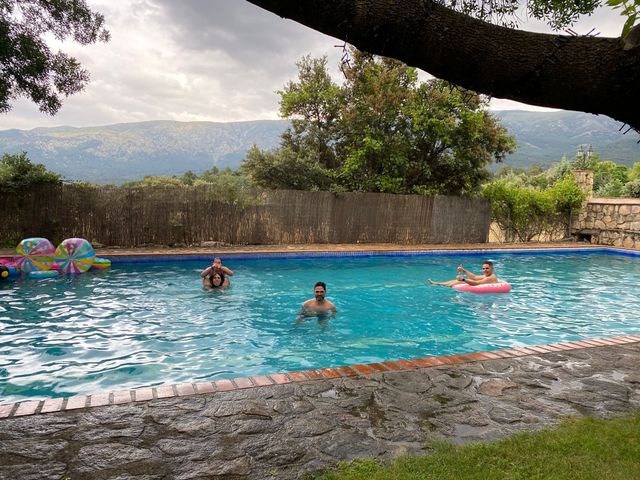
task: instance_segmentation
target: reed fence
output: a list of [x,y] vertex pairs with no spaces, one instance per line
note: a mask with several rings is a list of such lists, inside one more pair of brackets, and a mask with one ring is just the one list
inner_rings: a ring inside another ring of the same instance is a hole
[[55,243],[65,238],[79,237],[108,246],[132,247],[149,245],[188,246],[210,241],[234,244],[367,243],[427,244],[482,243],[487,241],[490,221],[490,208],[488,202],[482,199],[441,196],[432,197],[368,193],[342,193],[290,191],[276,191],[257,194],[254,201],[231,204],[220,200],[218,195],[206,186],[192,187],[151,187],[137,188],[64,185],[35,188],[0,196],[0,240],[4,246],[14,246],[23,238],[36,236],[49,238]]

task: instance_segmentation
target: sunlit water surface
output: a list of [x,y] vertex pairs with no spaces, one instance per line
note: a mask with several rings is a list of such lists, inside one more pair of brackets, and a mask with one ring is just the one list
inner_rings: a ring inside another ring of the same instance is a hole
[[[481,257],[460,256],[348,257],[288,259],[229,259],[224,263],[236,271],[229,291],[203,291],[198,273],[207,263],[197,262],[114,265],[110,270],[48,280],[22,279],[0,283],[0,403],[177,382],[211,380],[284,371],[496,349],[619,334],[640,333],[637,286],[640,275],[640,258],[607,254],[492,254],[498,276],[513,283],[511,294],[476,295],[424,284],[426,279],[452,279],[459,263],[479,273]],[[314,283],[320,279],[328,284],[327,297],[336,303],[338,316],[325,322],[312,317],[297,325],[295,320],[302,301],[312,296]]]

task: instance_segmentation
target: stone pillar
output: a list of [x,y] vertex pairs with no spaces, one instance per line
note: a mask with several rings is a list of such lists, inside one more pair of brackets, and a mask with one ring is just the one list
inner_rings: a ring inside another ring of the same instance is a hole
[[569,229],[570,235],[574,235],[581,230],[585,228],[587,219],[588,204],[593,195],[593,173],[591,170],[581,169],[576,169],[573,173],[577,184],[586,195],[585,199],[582,203],[579,211],[576,216],[572,211],[569,223]]
[[593,196],[593,172],[590,170],[583,170],[574,170],[574,176],[577,183],[580,187],[587,195],[586,202]]

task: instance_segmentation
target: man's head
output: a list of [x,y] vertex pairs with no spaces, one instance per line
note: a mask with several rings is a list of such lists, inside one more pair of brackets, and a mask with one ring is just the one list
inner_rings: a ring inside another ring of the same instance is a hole
[[317,282],[314,287],[314,294],[316,301],[320,302],[324,301],[324,298],[326,294],[326,284],[323,282]]
[[219,257],[215,257],[213,260],[212,265],[215,268],[219,268],[221,265],[221,259]]
[[493,274],[493,263],[490,261],[484,261],[482,264],[482,269],[483,273],[485,276],[489,276]]

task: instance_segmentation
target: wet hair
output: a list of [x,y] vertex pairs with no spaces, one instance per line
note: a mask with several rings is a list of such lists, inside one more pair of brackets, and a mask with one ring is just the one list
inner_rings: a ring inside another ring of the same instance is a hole
[[318,281],[320,282],[316,282],[315,286],[314,284],[314,290],[317,287],[322,287],[326,292],[326,284],[324,282]]
[[493,268],[493,262],[489,260],[487,260],[483,262],[482,261],[482,265],[488,265]]

